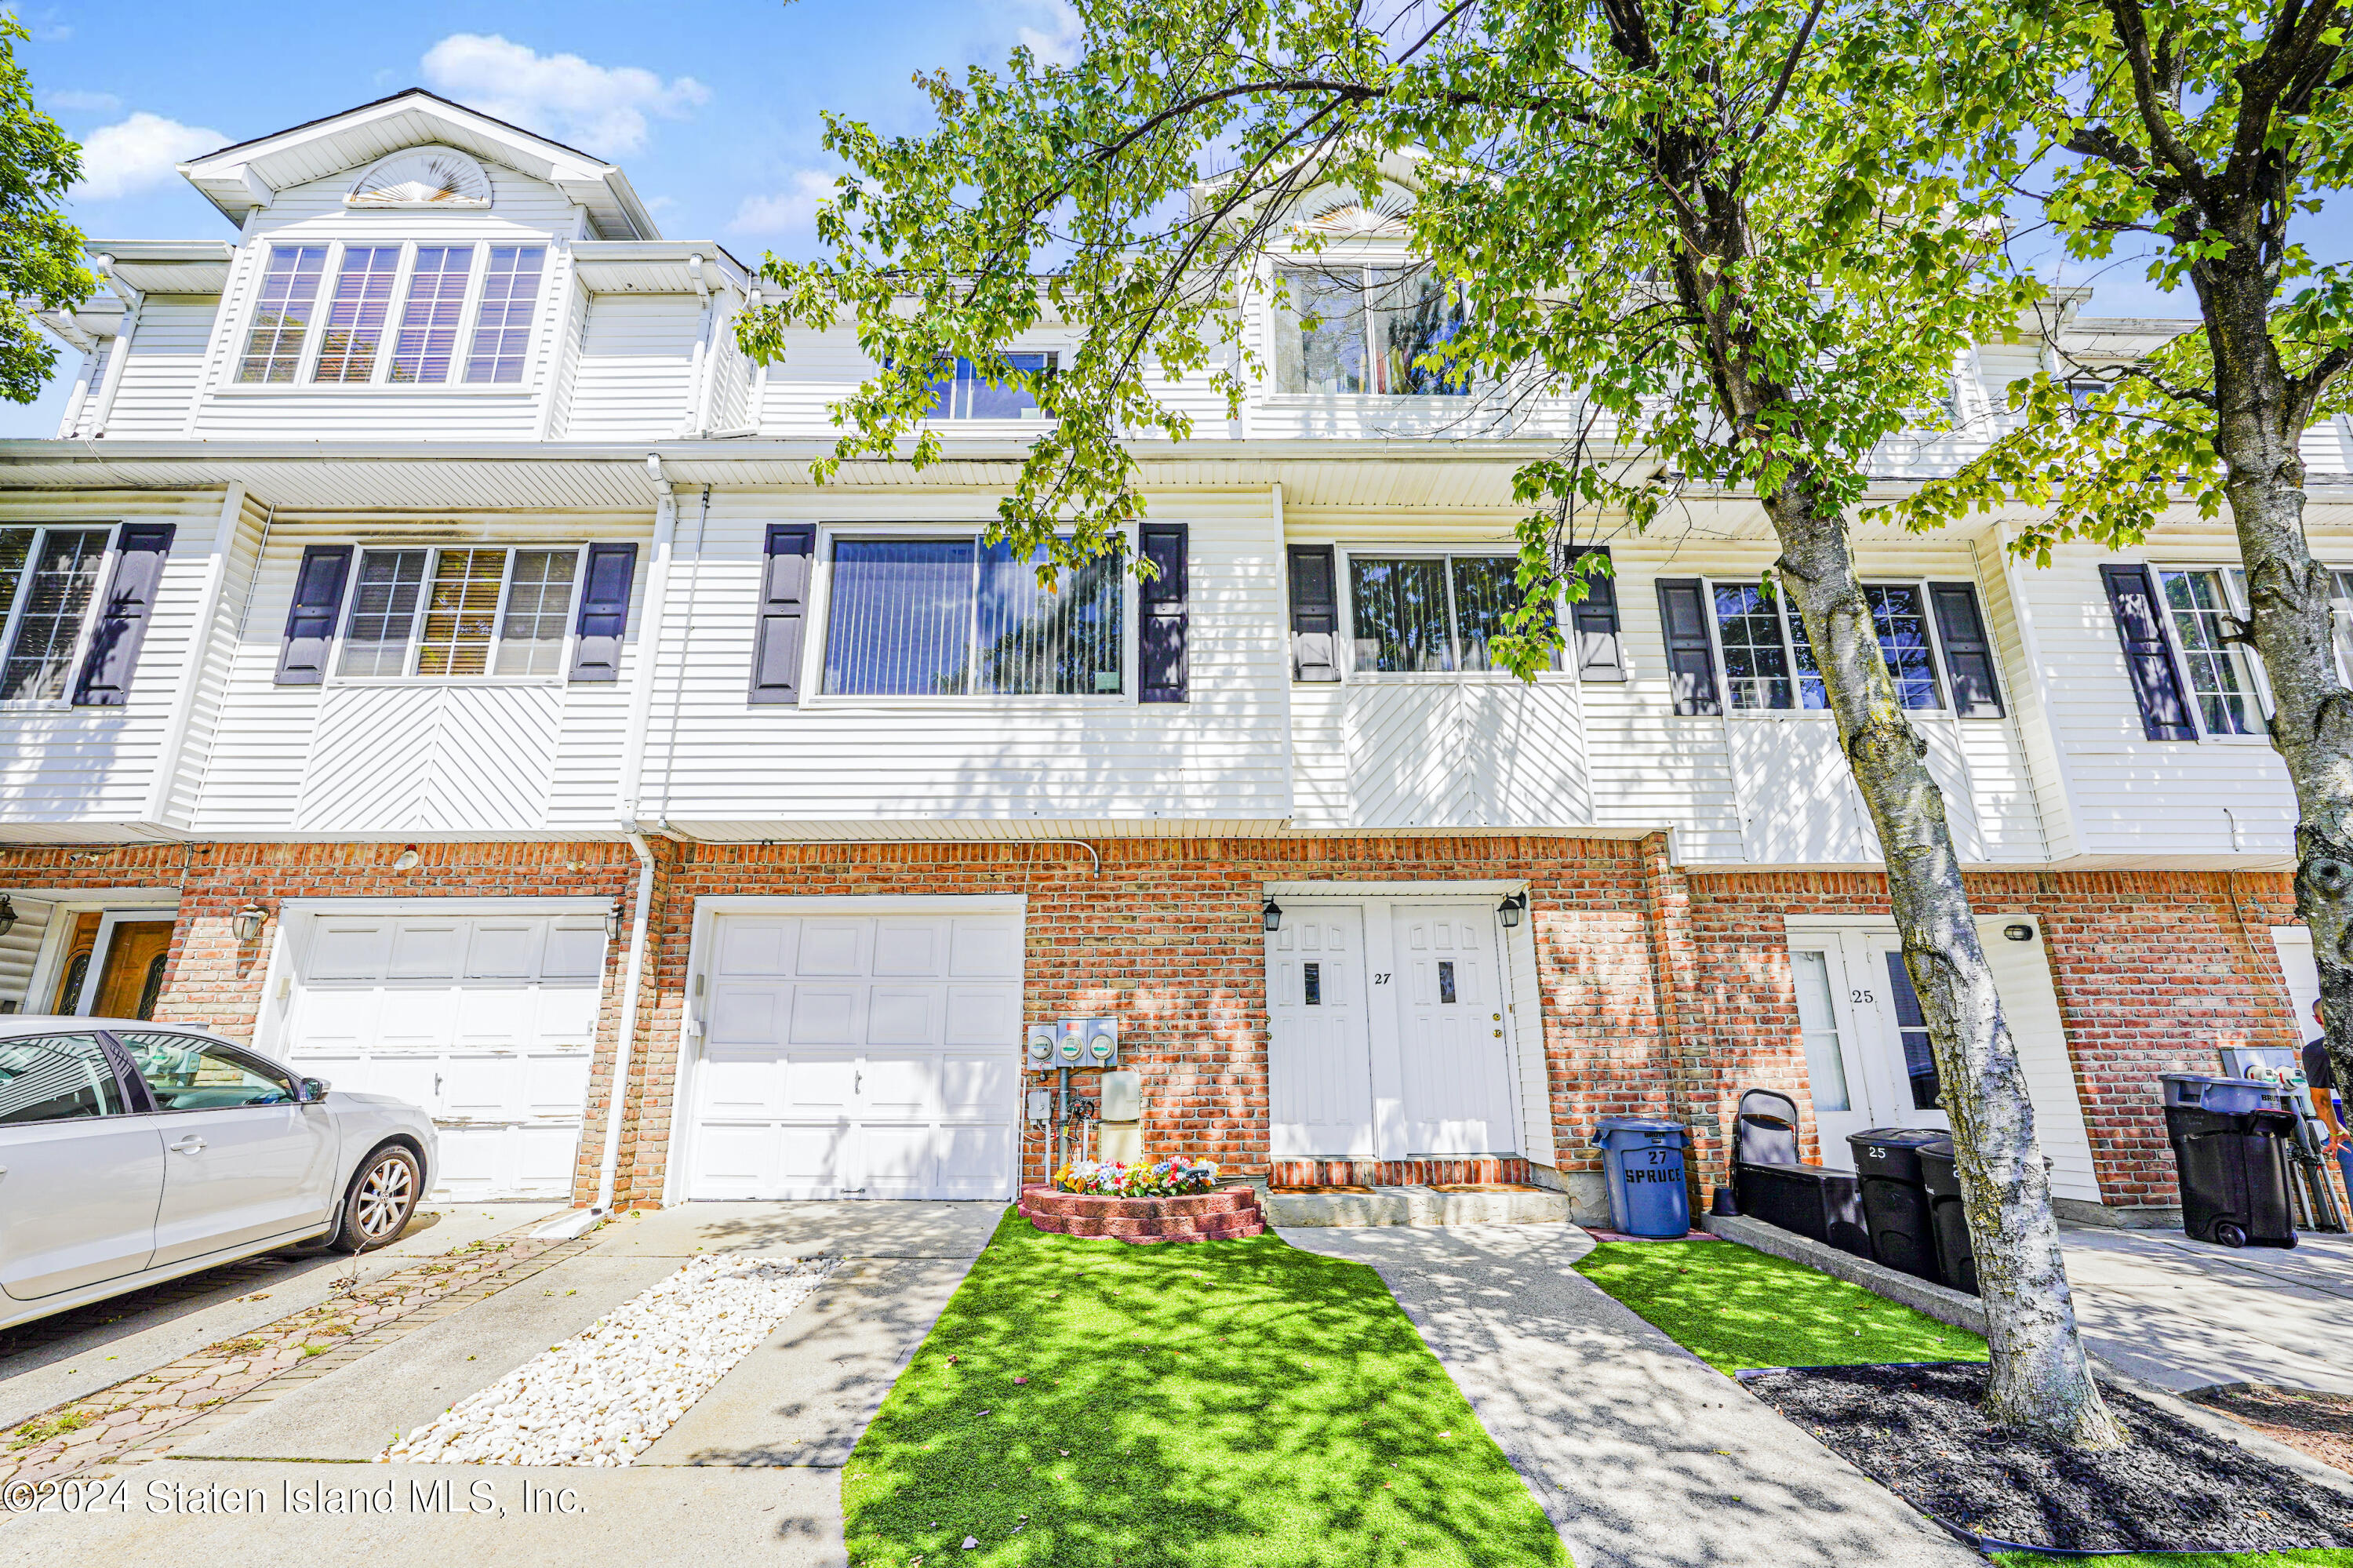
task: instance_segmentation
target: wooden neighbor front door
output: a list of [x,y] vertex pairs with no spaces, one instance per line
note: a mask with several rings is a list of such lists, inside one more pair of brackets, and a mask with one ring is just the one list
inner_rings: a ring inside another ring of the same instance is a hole
[[159,995],[174,923],[170,919],[120,921],[114,926],[99,977],[95,1000],[89,1012],[92,1017],[150,1020]]

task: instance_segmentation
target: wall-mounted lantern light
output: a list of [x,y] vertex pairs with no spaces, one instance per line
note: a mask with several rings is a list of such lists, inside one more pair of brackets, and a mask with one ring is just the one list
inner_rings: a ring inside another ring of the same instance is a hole
[[18,919],[17,912],[14,908],[12,900],[5,895],[0,895],[0,937],[4,937],[14,928]]
[[1524,892],[1510,895],[1504,897],[1498,908],[1498,916],[1501,926],[1507,930],[1517,928],[1521,925],[1528,906],[1528,899]]
[[2034,938],[2034,929],[2031,925],[2021,924],[2014,924],[2004,927],[2004,935],[2008,939],[2018,942],[2031,942]]
[[267,910],[258,903],[249,902],[233,914],[230,920],[233,935],[240,944],[249,944],[258,940],[261,934],[267,918]]
[[393,869],[399,872],[407,872],[416,869],[421,862],[421,854],[416,845],[406,845],[391,864]]
[[1262,909],[1262,919],[1264,929],[1270,933],[1277,931],[1280,926],[1282,913],[1279,906],[1271,896],[1265,901]]
[[605,925],[608,939],[617,941],[621,938],[623,925],[622,901],[617,897],[609,905],[606,918]]

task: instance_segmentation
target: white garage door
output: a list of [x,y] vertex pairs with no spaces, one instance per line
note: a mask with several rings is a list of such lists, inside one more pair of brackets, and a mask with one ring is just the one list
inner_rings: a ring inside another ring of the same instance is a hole
[[471,1199],[570,1196],[591,1062],[607,940],[597,916],[320,916],[290,937],[291,979],[283,1049],[292,1061],[339,1088],[388,1094],[428,1109],[440,1129],[440,1169],[435,1175],[436,1194]]
[[1014,1180],[1021,950],[1019,917],[1002,916],[719,916],[713,923],[702,1058],[697,1070],[688,1196],[703,1199],[901,1198],[997,1199],[1010,1197]]

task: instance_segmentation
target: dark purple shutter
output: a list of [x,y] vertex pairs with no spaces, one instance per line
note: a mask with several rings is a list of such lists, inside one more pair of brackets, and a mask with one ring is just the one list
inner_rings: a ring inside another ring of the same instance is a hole
[[2144,566],[2102,565],[2101,573],[2108,594],[2133,688],[2140,709],[2146,738],[2154,741],[2195,741],[2198,736],[2172,659],[2163,615],[2149,570]]
[[352,546],[312,546],[305,549],[300,567],[274,683],[280,685],[317,685],[322,681],[353,551]]
[[619,659],[627,630],[637,551],[636,543],[600,543],[590,545],[576,624],[575,648],[569,678],[575,682],[612,682],[617,679]]
[[1967,583],[1933,583],[1928,586],[1957,714],[1962,717],[2001,717],[2005,714],[1996,673],[1996,662],[1974,586]]
[[749,696],[754,705],[797,705],[806,621],[807,601],[816,532],[814,524],[772,524],[766,529],[761,598]]
[[1295,681],[1324,683],[1336,682],[1341,678],[1337,660],[1337,628],[1335,550],[1331,546],[1293,546],[1288,550],[1290,608]]
[[1704,589],[1699,579],[1658,579],[1657,586],[1675,711],[1680,715],[1715,715],[1721,713]]
[[[1621,645],[1619,605],[1614,577],[1595,572],[1586,576],[1587,598],[1570,608],[1577,670],[1581,680],[1623,681],[1627,678]],[[1587,553],[1609,558],[1609,550],[1598,549]]]
[[1140,530],[1141,554],[1156,568],[1157,576],[1140,585],[1140,662],[1139,701],[1146,703],[1183,703],[1187,701],[1188,566],[1188,528],[1183,524],[1146,524]]
[[117,561],[72,701],[78,705],[124,706],[141,649],[152,618],[165,561],[175,534],[174,524],[124,523],[120,529],[117,543]]

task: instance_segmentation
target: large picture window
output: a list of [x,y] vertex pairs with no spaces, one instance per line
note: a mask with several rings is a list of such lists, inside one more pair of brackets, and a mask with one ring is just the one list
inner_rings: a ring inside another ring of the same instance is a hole
[[534,306],[546,253],[544,246],[491,246],[481,301],[465,377],[470,384],[505,384],[521,382],[527,355]]
[[987,545],[976,535],[947,537],[836,540],[832,548],[823,691],[842,695],[1115,695],[1123,693],[1123,562],[1110,555],[1061,573],[1050,590],[1037,580],[1043,552],[1017,561],[1008,545]]
[[1498,667],[1491,651],[1491,641],[1507,631],[1507,617],[1521,602],[1515,556],[1377,556],[1351,554],[1348,564],[1355,668],[1357,672],[1420,673],[1488,671]]
[[578,546],[363,550],[347,601],[337,674],[352,677],[553,676],[561,673],[579,562]]
[[1288,302],[1276,311],[1276,390],[1288,393],[1401,396],[1466,396],[1471,389],[1465,371],[1439,363],[1440,350],[1461,333],[1467,317],[1461,290],[1423,268],[1366,268],[1358,269],[1285,269],[1281,274]]
[[65,697],[73,660],[91,609],[110,539],[110,530],[69,528],[0,528],[0,701],[55,701]]
[[315,309],[316,298],[328,251],[325,246],[287,247],[273,247],[259,295],[255,315],[237,376],[239,384],[292,383],[295,377]]

